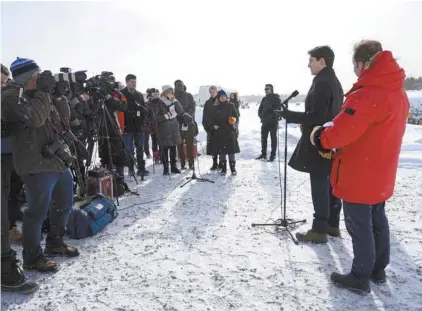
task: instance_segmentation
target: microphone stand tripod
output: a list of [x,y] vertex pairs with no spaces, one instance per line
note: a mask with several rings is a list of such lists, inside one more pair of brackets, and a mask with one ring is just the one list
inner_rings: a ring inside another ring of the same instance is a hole
[[[187,181],[180,186],[180,188],[184,187],[187,184],[193,180],[196,180],[200,182],[204,182],[215,183],[215,181],[204,178],[200,178],[196,176],[195,169],[195,162],[193,165],[193,169],[192,176],[190,177],[186,177]],[[193,131],[193,129],[191,129],[189,130]],[[198,164],[199,166],[199,162],[198,160]]]
[[[286,202],[287,196],[287,135],[288,131],[287,120],[285,120],[285,126],[284,165],[284,194],[282,186],[281,188],[280,186],[281,196],[284,199],[281,203],[281,218],[276,220],[274,223],[253,223],[251,227],[265,226],[263,227],[271,226],[276,228],[276,230],[281,228],[287,231],[293,242],[297,245],[299,244],[298,240],[294,237],[291,231],[291,228],[298,224],[306,223],[306,219],[300,220],[294,220],[287,218],[286,213],[287,206]],[[284,110],[288,110],[288,101],[292,98],[298,95],[297,90],[281,104]],[[280,168],[280,148],[279,139],[278,140],[278,156],[279,170]],[[277,130],[277,136],[279,137],[279,127]]]

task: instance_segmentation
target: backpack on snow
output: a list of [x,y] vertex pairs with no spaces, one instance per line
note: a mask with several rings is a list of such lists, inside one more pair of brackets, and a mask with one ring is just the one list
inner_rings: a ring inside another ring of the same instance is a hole
[[85,206],[77,207],[71,210],[67,224],[67,228],[70,238],[75,239],[81,239],[95,235],[102,230],[118,216],[117,208],[113,201],[107,197],[101,194],[98,194],[90,199]]

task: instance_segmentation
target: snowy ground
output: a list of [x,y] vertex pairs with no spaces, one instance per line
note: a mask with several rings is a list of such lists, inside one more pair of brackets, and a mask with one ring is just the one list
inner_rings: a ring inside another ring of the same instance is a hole
[[[240,137],[241,153],[238,157],[238,177],[222,177],[209,171],[210,159],[200,156],[199,165],[202,176],[215,180],[214,184],[193,182],[183,188],[178,187],[184,178],[190,175],[188,171],[180,176],[163,177],[161,166],[139,187],[140,197],[130,196],[120,199],[120,216],[101,233],[89,239],[68,242],[80,248],[80,258],[60,260],[62,269],[55,275],[27,274],[29,278],[37,280],[42,287],[30,297],[2,292],[2,310],[30,311],[83,310],[119,311],[134,310],[195,310],[237,310],[242,311],[263,310],[354,310],[422,310],[422,126],[408,126],[403,146],[395,196],[388,202],[388,213],[391,229],[391,263],[388,269],[388,284],[380,286],[372,286],[372,294],[362,297],[334,287],[328,279],[332,271],[349,272],[352,256],[351,240],[341,221],[342,239],[331,238],[326,246],[306,245],[295,246],[286,233],[272,234],[273,230],[251,227],[252,222],[265,222],[270,218],[279,218],[280,195],[277,162],[269,163],[253,160],[260,152],[260,124],[256,115],[256,104],[251,104],[252,109],[241,110]],[[294,230],[307,230],[312,218],[312,207],[308,176],[288,169],[288,215],[295,219],[307,218],[308,223]],[[297,141],[300,129],[292,125],[289,129],[289,157]],[[167,199],[146,205],[141,203],[165,197]],[[205,135],[202,131],[198,137],[204,142]],[[202,110],[198,108],[197,119],[201,118]],[[283,147],[283,131],[281,126],[280,135]]]

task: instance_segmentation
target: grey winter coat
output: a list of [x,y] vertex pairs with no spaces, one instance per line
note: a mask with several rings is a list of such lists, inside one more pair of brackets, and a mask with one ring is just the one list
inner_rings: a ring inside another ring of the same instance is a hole
[[[57,110],[63,122],[67,122],[70,118],[70,109],[66,98],[62,96],[61,100],[55,100],[54,106],[50,104],[48,96],[45,92],[34,90],[28,90],[23,92],[22,97],[26,99],[28,103],[19,102],[19,94],[21,86],[14,84],[2,89],[1,99],[2,117],[13,129],[11,132],[12,140],[12,149],[15,169],[20,176],[24,176],[30,174],[45,172],[60,172],[67,168],[64,163],[56,157],[51,158],[47,158],[42,155],[42,151],[45,146],[52,143],[56,139],[57,135],[54,130],[51,120],[51,112],[53,108]],[[65,149],[69,154],[70,152],[67,145]],[[24,119],[25,127],[23,124],[22,119]],[[19,105],[19,110],[16,106]]]
[[179,128],[179,123],[177,119],[177,115],[183,114],[183,109],[179,102],[175,99],[171,101],[163,97],[159,97],[151,101],[151,107],[153,114],[153,119],[156,123],[157,127],[157,137],[159,146],[162,147],[176,146],[181,144],[182,140],[181,139]]

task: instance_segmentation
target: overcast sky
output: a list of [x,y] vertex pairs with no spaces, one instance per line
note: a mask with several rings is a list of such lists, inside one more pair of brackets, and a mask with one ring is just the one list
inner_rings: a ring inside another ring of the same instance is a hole
[[67,66],[75,70],[88,69],[90,74],[97,74],[104,70],[113,71],[119,80],[124,80],[125,74],[134,73],[138,78],[138,89],[143,92],[149,87],[160,87],[165,84],[173,84],[175,79],[183,79],[191,93],[197,93],[200,85],[217,84],[237,90],[242,94],[263,93],[265,83],[273,83],[277,92],[289,93],[296,89],[303,93],[309,89],[312,78],[307,67],[308,59],[307,51],[317,45],[329,44],[335,50],[336,58],[334,66],[346,91],[356,79],[351,66],[352,47],[355,42],[364,38],[378,39],[383,43],[384,49],[391,49],[409,75],[422,75],[422,2],[385,1],[299,1],[262,0],[256,1],[214,0],[135,0],[131,1],[89,2],[1,2],[1,61],[9,66],[17,56],[34,59],[42,68],[58,72],[60,67]]

